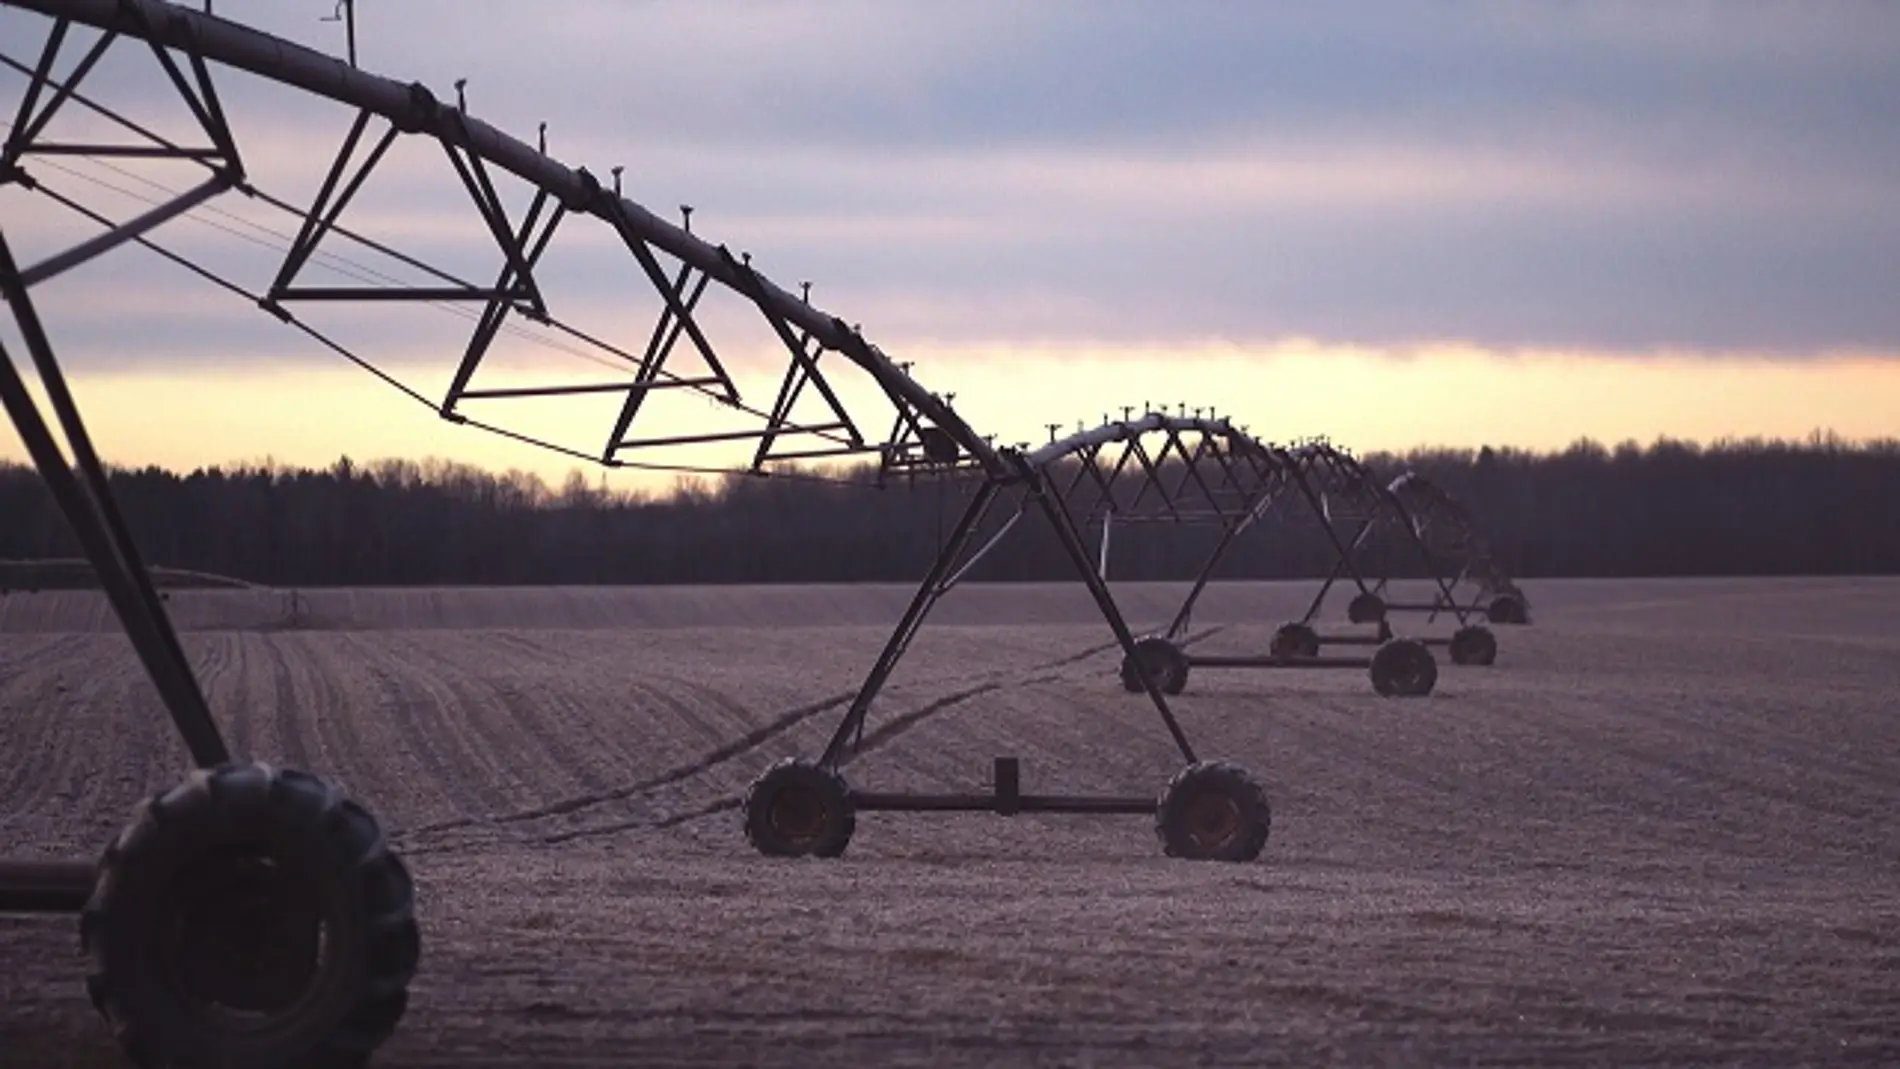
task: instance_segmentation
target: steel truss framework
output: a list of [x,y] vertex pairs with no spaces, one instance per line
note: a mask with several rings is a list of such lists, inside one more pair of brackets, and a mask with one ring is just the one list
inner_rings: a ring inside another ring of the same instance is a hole
[[[1329,593],[1344,575],[1358,590],[1346,614],[1352,624],[1377,624],[1377,639],[1356,635],[1317,635],[1321,644],[1359,644],[1391,637],[1390,613],[1417,610],[1417,603],[1391,603],[1386,596],[1395,572],[1389,552],[1379,552],[1368,585],[1366,568],[1357,563],[1369,547],[1390,550],[1379,542],[1398,541],[1402,552],[1412,557],[1423,577],[1434,588],[1432,620],[1441,612],[1452,616],[1460,630],[1472,626],[1471,614],[1453,599],[1455,580],[1428,545],[1422,524],[1403,500],[1356,458],[1324,441],[1299,447],[1306,464],[1320,472],[1328,501],[1344,502],[1344,507],[1332,507],[1323,520],[1346,529],[1346,553],[1339,558],[1301,617],[1291,626],[1310,629],[1316,624]],[[1455,639],[1421,637],[1416,640],[1432,645],[1455,645]]]
[[[1456,664],[1491,664],[1496,651],[1495,639],[1477,621],[1528,623],[1526,597],[1501,569],[1464,508],[1441,489],[1413,472],[1387,484],[1354,456],[1323,438],[1285,446],[1259,445],[1278,469],[1256,519],[1277,496],[1307,507],[1274,511],[1273,517],[1295,524],[1310,524],[1323,533],[1333,554],[1333,565],[1302,615],[1279,630],[1268,657],[1184,657],[1186,664],[1232,667],[1368,667],[1365,659],[1316,658],[1324,646],[1379,646],[1394,639],[1391,613],[1426,613],[1428,622],[1447,614],[1458,628],[1452,636],[1409,636],[1416,644],[1450,647]],[[1431,584],[1432,597],[1423,603],[1388,600],[1395,574],[1390,555],[1382,552],[1371,570],[1361,564],[1367,550],[1381,538],[1399,543],[1399,553],[1415,561],[1418,576]],[[1190,626],[1193,609],[1228,548],[1252,521],[1227,528],[1161,639],[1178,643]],[[1373,633],[1319,632],[1316,627],[1329,594],[1344,581],[1357,591],[1348,609],[1349,623],[1376,625]],[[1461,585],[1472,591],[1461,600]]]
[[[933,607],[1014,530],[1020,519],[1032,509],[1045,516],[1123,650],[1131,654],[1137,641],[1106,583],[1106,562],[1112,522],[1216,522],[1233,529],[1244,529],[1271,503],[1278,472],[1270,451],[1223,418],[1174,416],[1154,411],[1059,439],[1033,451],[1005,448],[1008,471],[982,478],[820,758],[822,766],[836,767],[860,741],[871,704],[910,645]],[[1154,677],[1144,677],[1141,683],[1185,761],[1192,763],[1198,758]],[[1011,496],[1016,507],[991,535],[978,539],[986,520]],[[1084,530],[1092,520],[1104,524],[1100,550],[1092,559]]]
[[[157,0],[3,0],[54,18],[34,63],[0,56],[28,82],[0,157],[0,181],[33,190],[105,228],[99,236],[25,269],[29,285],[57,275],[123,243],[137,242],[231,292],[396,386],[450,421],[506,435],[607,467],[686,467],[627,459],[634,452],[724,442],[754,443],[748,470],[759,474],[785,462],[876,455],[885,473],[957,463],[995,472],[1001,463],[992,445],[853,328],[809,303],[809,283],[796,298],[767,279],[742,256],[660,219],[583,168],[572,168],[470,116],[462,103],[442,104],[424,85],[396,83],[251,29]],[[473,282],[346,226],[347,210],[405,136],[435,142],[479,226],[494,242],[496,265],[492,283]],[[250,184],[210,74],[212,61],[332,100],[356,111],[310,203],[296,206]],[[659,300],[660,311],[642,346],[610,340],[557,317],[537,270],[555,240],[579,218],[610,230]],[[445,391],[431,400],[383,372],[321,326],[312,308],[369,305],[455,305],[479,310]],[[157,242],[150,232],[234,189],[295,219],[297,229],[272,276],[253,280],[229,279]],[[32,164],[57,157],[165,159],[196,163],[208,172],[203,181],[131,220],[114,220],[64,191]],[[86,79],[109,48],[122,41],[152,52],[209,144],[186,144],[140,125],[85,92]],[[614,379],[483,387],[479,373],[512,316],[562,341],[587,347],[623,369]],[[701,301],[715,288],[752,306],[786,354],[770,402],[755,405],[743,392],[703,323]],[[620,411],[595,446],[532,437],[469,414],[471,401],[618,394]],[[748,427],[699,433],[641,433],[642,416],[655,393],[678,390],[709,398]],[[335,286],[312,278],[312,267],[341,248],[386,259],[427,281]],[[889,430],[880,437],[865,429],[874,414],[849,406],[827,375],[841,363],[869,374],[889,408]],[[61,143],[45,136],[55,117],[80,108],[124,132],[119,142]],[[54,75],[84,25],[101,31],[62,78]],[[530,198],[518,217],[507,210],[508,192]],[[818,416],[796,416],[801,401]]]
[[[0,155],[0,183],[36,193],[98,225],[96,235],[22,266],[0,225],[0,292],[66,442],[62,449],[9,352],[0,349],[0,399],[83,548],[200,773],[156,800],[101,863],[0,864],[0,911],[85,911],[95,997],[125,1043],[161,1060],[224,1060],[233,1043],[249,1043],[216,1014],[179,1023],[174,986],[189,974],[193,997],[264,1014],[284,1062],[362,1057],[394,1028],[418,953],[408,879],[369,814],[306,774],[233,761],[113,496],[29,291],[128,244],[142,247],[237,296],[408,393],[446,418],[611,466],[672,467],[625,459],[627,453],[710,442],[752,442],[751,472],[785,461],[876,453],[884,473],[974,471],[982,489],[901,621],[824,756],[833,767],[930,607],[974,560],[962,556],[985,513],[1012,488],[1049,519],[1125,652],[1135,641],[1089,556],[1068,503],[1077,485],[1053,486],[1049,452],[998,448],[843,320],[778,287],[740,257],[658,217],[595,179],[437,99],[420,84],[401,84],[232,22],[158,0],[0,0],[51,17],[49,32],[31,63],[0,56],[28,82]],[[492,283],[475,283],[347,228],[345,211],[400,137],[434,141],[496,252]],[[1266,795],[1236,766],[1200,762],[1152,678],[1146,686],[1187,765],[1159,799],[1042,799],[1018,792],[1013,762],[998,760],[998,811],[1153,812],[1171,854],[1249,860],[1265,845]],[[353,108],[354,116],[311,202],[295,207],[252,184],[211,74],[223,66]],[[556,318],[540,267],[547,249],[581,217],[611,229],[663,306],[643,346],[619,346]],[[310,307],[448,303],[479,309],[446,393],[425,399],[304,318]],[[298,226],[271,278],[236,281],[158,241],[159,229],[230,191],[293,214]],[[618,381],[485,389],[477,374],[511,316],[614,354],[625,371]],[[56,158],[172,160],[205,168],[206,178],[131,219],[113,219],[49,183]],[[474,419],[463,410],[470,401],[582,393],[617,393],[620,411],[599,449],[579,450]],[[149,131],[86,91],[101,57],[116,44],[149,52],[199,128],[189,144]],[[708,336],[701,301],[710,291],[734,294],[759,314],[786,352],[771,402],[752,406]],[[1164,428],[1212,508],[1231,511],[1252,500],[1258,459],[1220,422]],[[136,927],[155,916],[140,876],[216,862],[194,892],[193,928],[162,961],[140,950],[154,937]],[[657,390],[689,390],[753,418],[748,430],[679,435],[637,433],[648,401]],[[429,278],[425,284],[335,286],[311,276],[326,247],[345,240],[373,250]],[[889,433],[868,436],[867,412],[851,410],[827,376],[840,366],[868,376],[888,406]],[[121,141],[60,142],[47,135],[62,110],[83,108],[125,134]],[[1134,459],[1154,475],[1153,500],[1177,512],[1190,491],[1161,480],[1169,452]],[[1151,429],[1140,423],[1077,438],[1064,454]],[[97,33],[62,76],[55,73],[82,29]],[[525,211],[510,213],[504,183],[530,191]],[[887,808],[936,808],[929,800],[886,795]],[[254,982],[258,954],[267,958],[269,1000]],[[802,398],[826,413],[815,420],[794,415]],[[328,995],[316,1005],[300,999],[320,981]],[[1221,491],[1205,483],[1208,462],[1221,472]]]
[[[1351,551],[1328,518],[1359,508],[1403,509],[1349,457],[1327,446],[1278,447],[1261,442],[1225,418],[1150,411],[1136,418],[1129,407],[1121,419],[1056,439],[1033,451],[1005,449],[1010,471],[982,478],[815,765],[830,775],[859,751],[872,705],[936,604],[1013,531],[1026,512],[1037,511],[1047,519],[1124,652],[1120,676],[1127,689],[1147,695],[1186,763],[1199,760],[1166,695],[1180,692],[1189,667],[1376,668],[1375,658],[1191,656],[1178,649],[1196,601],[1231,544],[1284,500],[1318,519],[1345,570],[1351,567]],[[1162,635],[1136,637],[1105,582],[1115,524],[1160,523],[1216,525],[1223,532],[1179,610]],[[920,810],[1154,812],[1158,802],[1147,798],[1016,797],[1016,767],[998,763],[996,793],[926,796],[851,792],[848,803],[857,810]],[[1085,529],[1100,524],[1097,552],[1091,559]],[[1431,654],[1402,639],[1392,647],[1411,656]],[[987,518],[999,513],[1007,516],[991,534],[981,537]]]
[[[747,835],[764,853],[835,856],[845,849],[857,811],[986,811],[1008,816],[1024,812],[1153,814],[1169,854],[1250,861],[1266,842],[1265,793],[1236,765],[1201,760],[1166,699],[1167,675],[1138,656],[1141,646],[1106,583],[1105,565],[1111,521],[1213,522],[1244,528],[1270,504],[1281,471],[1271,452],[1225,419],[1150,412],[1136,419],[1129,409],[1123,419],[1055,440],[1039,449],[1004,448],[1004,470],[985,473],[818,759],[787,758],[754,781],[745,801]],[[1159,797],[1023,795],[1016,759],[997,758],[993,793],[922,794],[852,791],[838,770],[861,751],[870,708],[935,606],[1032,511],[1045,517],[1132,668],[1130,688],[1145,692],[1186,765]],[[1090,520],[1104,520],[1100,556],[1092,559],[1084,532]],[[1000,513],[1006,517],[984,538],[986,520]]]
[[[1422,644],[1449,644],[1449,640],[1404,641],[1372,656],[1320,656],[1317,634],[1307,627],[1330,587],[1343,576],[1359,587],[1361,598],[1376,598],[1353,558],[1372,526],[1391,514],[1404,520],[1404,508],[1351,456],[1321,441],[1286,447],[1259,441],[1241,429],[1226,426],[1224,438],[1187,445],[1176,428],[1179,419],[1151,412],[1160,446],[1147,449],[1138,433],[1100,439],[1085,435],[1048,445],[1040,454],[1073,471],[1065,478],[1065,493],[1086,498],[1080,512],[1102,525],[1099,570],[1106,575],[1113,524],[1148,521],[1215,525],[1221,533],[1173,618],[1160,632],[1142,637],[1121,664],[1121,679],[1129,691],[1141,691],[1141,669],[1158,676],[1164,691],[1179,694],[1193,668],[1367,669],[1381,693],[1422,693],[1426,690],[1386,689],[1387,665],[1397,657],[1416,667],[1431,659]],[[1336,562],[1317,599],[1298,625],[1313,641],[1286,645],[1284,632],[1267,655],[1190,653],[1184,646],[1195,607],[1228,551],[1247,531],[1262,529],[1261,520],[1279,520],[1279,527],[1307,526],[1324,537]],[[1378,634],[1332,636],[1328,641],[1349,645],[1391,646],[1394,637],[1381,618]],[[1414,549],[1429,566],[1426,548],[1414,538]],[[1106,426],[1101,434],[1135,426],[1125,422]],[[1344,535],[1341,529],[1356,522],[1358,531]],[[1408,520],[1400,526],[1408,536],[1414,532]]]
[[1388,603],[1387,610],[1424,612],[1433,616],[1446,612],[1457,614],[1461,622],[1469,616],[1482,616],[1494,624],[1519,625],[1531,623],[1529,598],[1510,575],[1466,507],[1446,491],[1420,474],[1408,471],[1391,481],[1388,492],[1407,507],[1420,540],[1437,564],[1435,574],[1452,576],[1428,603]]
[[[764,473],[775,462],[876,453],[884,473],[973,469],[996,481],[1016,478],[1018,465],[843,320],[782,289],[727,249],[664,221],[581,169],[571,169],[471,116],[461,104],[443,105],[422,85],[397,83],[243,26],[158,0],[2,0],[52,18],[44,41],[30,64],[0,54],[27,82],[0,156],[0,183],[35,192],[101,226],[101,232],[30,265],[16,265],[7,246],[6,297],[36,370],[49,391],[74,459],[63,461],[26,394],[9,395],[8,411],[86,550],[141,658],[201,768],[231,761],[117,509],[27,290],[129,244],[141,246],[237,296],[398,386],[375,366],[301,317],[311,305],[460,303],[481,309],[444,396],[428,405],[442,416],[614,467],[630,452],[717,441],[754,442],[749,471]],[[478,285],[346,228],[343,214],[400,136],[434,140],[497,252],[494,282]],[[299,209],[251,185],[212,75],[217,64],[350,106],[356,112],[311,202]],[[536,269],[564,223],[580,216],[610,227],[662,302],[643,349],[621,348],[554,318]],[[295,214],[300,223],[272,277],[253,286],[231,280],[159,242],[156,230],[233,190]],[[484,358],[510,315],[606,349],[623,361],[628,374],[619,382],[485,389],[474,383]],[[36,165],[62,157],[178,160],[205,168],[204,180],[132,219],[114,220],[52,186]],[[621,405],[601,451],[584,453],[475,420],[461,410],[466,401],[602,392],[619,393]],[[695,313],[713,288],[737,295],[753,307],[785,349],[784,369],[769,405],[749,406]],[[87,78],[114,45],[148,51],[199,128],[189,141],[162,136],[87,94]],[[691,390],[755,418],[751,429],[691,435],[637,435],[643,405],[658,390]],[[326,244],[343,240],[373,249],[431,278],[431,284],[333,286],[311,281],[310,269]],[[867,437],[863,412],[851,412],[827,376],[825,359],[869,376],[889,406],[887,434]],[[85,109],[123,135],[121,140],[57,141],[46,134],[67,109]],[[504,178],[533,192],[525,212],[511,217],[499,189]],[[61,908],[81,902],[91,879],[68,867]],[[801,398],[817,398],[829,415],[816,423],[792,417]],[[677,354],[686,348],[699,358],[700,373],[680,374]],[[0,909],[22,906],[0,887]],[[96,34],[83,48],[74,42],[88,28]]]
[[[1444,583],[1404,504],[1379,484],[1367,468],[1348,453],[1324,441],[1310,441],[1287,447],[1267,447],[1281,471],[1280,484],[1297,491],[1293,499],[1303,507],[1287,518],[1292,524],[1309,523],[1323,533],[1335,559],[1330,572],[1298,623],[1310,626],[1317,618],[1330,590],[1341,581],[1351,582],[1361,597],[1375,596],[1385,579],[1375,577],[1370,583],[1357,558],[1374,533],[1390,527],[1417,556],[1434,582]],[[1210,557],[1165,635],[1172,639],[1185,633],[1195,604],[1229,544],[1240,531],[1231,529]],[[1376,641],[1392,638],[1389,628],[1382,626]],[[1382,614],[1377,620],[1355,621],[1384,623]]]

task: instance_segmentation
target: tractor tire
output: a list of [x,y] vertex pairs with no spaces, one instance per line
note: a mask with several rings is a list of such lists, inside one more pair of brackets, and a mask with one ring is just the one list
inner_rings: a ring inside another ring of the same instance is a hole
[[186,782],[147,801],[101,859],[94,891],[81,916],[81,943],[91,965],[86,988],[131,1062],[142,1067],[198,1066],[321,1069],[360,1066],[393,1031],[404,1012],[421,953],[410,877],[372,816],[331,782],[256,762],[196,770]]
[[1261,785],[1243,768],[1227,762],[1199,762],[1182,769],[1169,781],[1158,802],[1155,826],[1167,856],[1181,859],[1245,862],[1257,859],[1270,834],[1271,815],[1267,797]]
[[1270,655],[1278,659],[1286,659],[1317,656],[1320,650],[1320,640],[1316,631],[1309,625],[1302,623],[1288,623],[1276,631],[1269,648]]
[[1386,604],[1378,595],[1370,593],[1361,593],[1352,599],[1348,607],[1348,618],[1350,623],[1359,624],[1382,622],[1386,616]]
[[1437,678],[1436,662],[1429,649],[1421,643],[1411,639],[1394,639],[1380,646],[1371,660],[1370,676],[1376,692],[1383,696],[1420,697],[1431,694]]
[[1527,604],[1520,594],[1503,594],[1493,599],[1487,609],[1487,616],[1490,623],[1504,625],[1525,625],[1529,623]]
[[773,857],[804,857],[837,858],[843,854],[855,830],[855,809],[846,783],[837,771],[806,759],[784,758],[769,768],[750,785],[743,804],[746,838],[763,855]]
[[1178,695],[1184,691],[1189,673],[1189,665],[1183,652],[1171,641],[1158,637],[1148,637],[1136,642],[1133,656],[1124,656],[1120,669],[1120,676],[1125,690],[1138,693],[1145,689],[1136,666],[1136,657],[1144,665],[1159,690],[1168,695]]
[[1497,640],[1488,628],[1473,625],[1461,628],[1452,636],[1449,647],[1450,656],[1455,664],[1473,666],[1489,666],[1494,663],[1497,653]]

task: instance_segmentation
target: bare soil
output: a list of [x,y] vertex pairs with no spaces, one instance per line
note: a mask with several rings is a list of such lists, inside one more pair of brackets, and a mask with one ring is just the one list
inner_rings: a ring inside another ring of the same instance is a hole
[[[767,861],[744,843],[734,802],[748,780],[777,756],[818,752],[909,595],[902,587],[323,592],[175,591],[170,601],[234,750],[337,777],[381,816],[418,879],[425,960],[406,1020],[377,1063],[386,1066],[745,1065],[1900,1064],[1900,580],[1531,582],[1536,624],[1502,629],[1494,668],[1442,667],[1428,700],[1379,699],[1361,671],[1197,671],[1175,706],[1200,755],[1240,761],[1268,784],[1274,832],[1260,863],[1234,866],[1167,861],[1146,818],[864,815],[844,860]],[[994,755],[1021,757],[1025,790],[1154,794],[1182,762],[1150,705],[1119,687],[1109,635],[1078,586],[976,587],[951,594],[880,700],[847,777],[874,789],[983,790]],[[0,597],[0,853],[30,857],[96,856],[137,800],[178,780],[187,758],[96,593],[46,592]],[[0,1067],[117,1065],[111,1039],[86,1002],[71,918],[0,918]],[[1311,584],[1226,584],[1196,619],[1197,649],[1253,652],[1300,606]],[[1165,621],[1179,588],[1137,585],[1120,591],[1139,625]]]

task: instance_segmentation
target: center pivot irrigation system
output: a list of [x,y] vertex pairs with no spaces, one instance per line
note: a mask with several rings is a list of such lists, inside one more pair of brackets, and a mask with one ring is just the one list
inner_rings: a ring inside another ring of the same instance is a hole
[[[1393,487],[1380,483],[1372,471],[1354,457],[1321,440],[1291,449],[1297,467],[1318,491],[1320,524],[1328,529],[1336,560],[1302,617],[1279,628],[1270,647],[1277,657],[1317,657],[1323,646],[1381,644],[1393,637],[1390,614],[1429,608],[1427,603],[1389,602],[1386,596],[1393,574],[1391,541],[1402,555],[1410,559],[1418,576],[1432,586],[1432,619],[1441,613],[1454,617],[1458,629],[1448,637],[1415,637],[1422,646],[1447,646],[1454,664],[1491,665],[1497,653],[1496,639],[1489,630],[1473,622],[1475,615],[1458,604],[1454,590],[1460,579],[1448,572],[1428,541],[1426,526]],[[1354,625],[1373,625],[1373,633],[1321,633],[1315,626],[1330,593],[1345,578],[1357,591],[1347,605],[1347,621]],[[1359,561],[1371,542],[1385,567],[1370,584]],[[1423,482],[1422,477],[1409,473],[1401,479]],[[1410,662],[1425,672],[1421,659]]]
[[[1412,519],[1417,536],[1431,557],[1434,575],[1449,562],[1452,579],[1429,602],[1392,602],[1385,605],[1386,611],[1424,612],[1433,616],[1449,611],[1461,620],[1479,615],[1498,625],[1527,625],[1531,622],[1529,597],[1513,580],[1466,508],[1446,491],[1421,475],[1408,472],[1395,479],[1388,487],[1393,498],[1402,504]],[[1459,590],[1466,591],[1461,601]]]
[[[1463,628],[1451,639],[1396,638],[1385,621],[1379,599],[1360,573],[1353,556],[1379,521],[1391,516],[1441,589],[1450,593],[1401,503],[1384,491],[1356,459],[1322,441],[1281,448],[1249,440],[1242,454],[1259,475],[1258,488],[1244,513],[1235,516],[1214,510],[1199,516],[1219,522],[1224,530],[1170,624],[1161,634],[1145,637],[1137,645],[1137,657],[1123,661],[1122,680],[1129,691],[1139,690],[1135,669],[1138,660],[1159,675],[1166,693],[1181,694],[1194,667],[1237,669],[1366,669],[1378,694],[1398,696],[1429,695],[1437,679],[1437,665],[1427,645],[1450,645],[1457,663],[1490,663],[1472,650],[1492,640],[1481,628]],[[1302,620],[1281,626],[1265,654],[1196,654],[1185,649],[1184,642],[1196,604],[1229,549],[1249,530],[1277,530],[1259,520],[1280,519],[1279,534],[1291,529],[1320,532],[1333,554],[1335,565]],[[1376,622],[1377,634],[1322,636],[1311,626],[1329,590],[1343,575],[1358,587],[1353,622]],[[1321,643],[1379,647],[1370,657],[1321,656]],[[1105,503],[1104,522],[1120,510],[1112,496]],[[1342,535],[1341,526],[1358,523],[1355,533]],[[1195,458],[1184,455],[1191,475]]]
[[[627,457],[710,443],[753,443],[749,473],[782,475],[785,461],[875,454],[886,471],[958,469],[982,475],[978,498],[930,572],[820,761],[776,766],[749,793],[746,823],[755,843],[772,853],[837,854],[855,809],[975,809],[1153,814],[1170,855],[1231,860],[1255,858],[1269,834],[1266,794],[1243,769],[1197,758],[1084,545],[1051,461],[1156,430],[1195,452],[1188,466],[1215,509],[1236,523],[1258,505],[1264,479],[1255,448],[1220,421],[1133,420],[1038,450],[998,448],[851,326],[769,281],[741,256],[658,217],[600,180],[469,115],[459,82],[456,102],[202,11],[152,0],[0,0],[0,17],[46,16],[43,39],[0,41],[0,60],[24,85],[0,158],[0,285],[13,333],[0,332],[0,400],[99,579],[196,767],[180,785],[148,799],[100,859],[57,863],[0,860],[0,912],[77,912],[90,967],[87,989],[130,1058],[144,1065],[358,1065],[397,1027],[421,953],[410,878],[374,817],[331,782],[231,753],[118,506],[33,298],[36,287],[135,246],[246,302],[449,420],[613,467],[722,471]],[[930,606],[958,579],[982,514],[1011,489],[1050,520],[1187,763],[1158,798],[1049,798],[1020,792],[1014,761],[998,760],[995,794],[985,799],[845,793],[834,768]],[[435,149],[438,173],[494,248],[486,282],[473,281],[354,227],[346,210],[404,143]],[[315,195],[295,204],[252,181],[218,83],[246,76],[347,108],[338,151],[312,160]],[[563,237],[584,223],[627,252],[637,294],[658,299],[645,341],[621,342],[556,317],[545,265]],[[346,333],[390,307],[454,312],[473,325],[445,391],[431,398],[359,354]],[[468,411],[476,402],[580,395],[618,399],[610,433],[585,448],[490,422]],[[499,340],[525,338],[585,354],[616,371],[611,379],[483,386],[481,373]],[[783,372],[750,391],[710,341],[722,299],[781,350]],[[213,265],[195,250],[187,223],[237,234],[272,257],[255,276]],[[741,428],[655,429],[656,398],[700,397]],[[95,73],[109,52],[163,76],[167,101]],[[95,195],[103,168],[147,205],[129,216],[100,208]],[[46,203],[64,209],[44,257],[23,264],[13,249],[23,231],[45,238]],[[167,135],[125,112],[166,101],[189,129]],[[18,340],[52,409],[49,421],[5,346]],[[132,166],[166,165],[190,181],[167,185]],[[866,405],[889,420],[887,434],[866,435]],[[826,371],[855,370],[856,396]],[[78,115],[85,137],[60,135]],[[281,229],[256,221],[274,211]]]
[[[1240,861],[1256,858],[1268,837],[1270,817],[1265,792],[1244,770],[1226,762],[1201,762],[1165,695],[1179,692],[1186,668],[1154,654],[1174,647],[1164,639],[1135,637],[1106,582],[1112,524],[1156,520],[1222,523],[1230,534],[1251,524],[1274,499],[1281,470],[1273,452],[1224,419],[1150,412],[1135,419],[1130,409],[1122,419],[1055,440],[1034,451],[1003,449],[1001,468],[985,468],[968,503],[819,759],[783,759],[751,784],[744,804],[746,836],[767,855],[837,857],[848,845],[858,811],[927,811],[1052,812],[1153,815],[1166,852],[1173,856]],[[996,759],[993,794],[930,795],[857,792],[848,787],[837,766],[858,747],[873,702],[934,606],[1033,509],[1046,518],[1124,653],[1121,676],[1128,689],[1147,694],[1186,765],[1156,798],[1028,795],[1020,792],[1020,769],[1013,758]],[[979,538],[988,517],[1009,496],[1016,507],[988,538]],[[1083,525],[1101,523],[1098,553],[1091,558]]]

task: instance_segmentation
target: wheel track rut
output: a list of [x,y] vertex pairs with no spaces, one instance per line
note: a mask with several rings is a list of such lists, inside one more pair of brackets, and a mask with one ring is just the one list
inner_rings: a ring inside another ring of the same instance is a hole
[[[1120,648],[1118,640],[1090,645],[1081,650],[1019,669],[1017,678],[994,679],[958,690],[900,714],[882,719],[878,727],[866,733],[860,745],[847,751],[839,763],[841,767],[876,749],[882,748],[941,712],[987,694],[1007,689],[1053,682],[1064,677],[1058,670]],[[653,791],[696,776],[759,745],[802,720],[830,708],[847,703],[856,693],[855,689],[828,701],[799,710],[691,765],[631,789],[615,792],[618,800]],[[684,813],[653,819],[635,819],[562,830],[542,837],[541,841],[552,844],[647,828],[672,828],[689,821],[737,808],[741,799],[736,796],[726,796]],[[1218,625],[1193,633],[1182,641],[1183,646],[1203,640],[1225,629]],[[588,802],[565,810],[571,812],[594,803]]]
[[[404,760],[419,766],[430,782],[425,790],[420,783],[405,803],[429,808],[444,807],[476,822],[508,808],[508,800],[478,773],[482,761],[462,744],[454,718],[446,713],[442,689],[422,674],[406,680],[398,658],[383,641],[367,642],[352,634],[343,637],[353,664],[360,665],[377,700],[375,707],[364,712],[381,717],[392,729]],[[398,811],[384,818],[394,825],[401,819]]]

